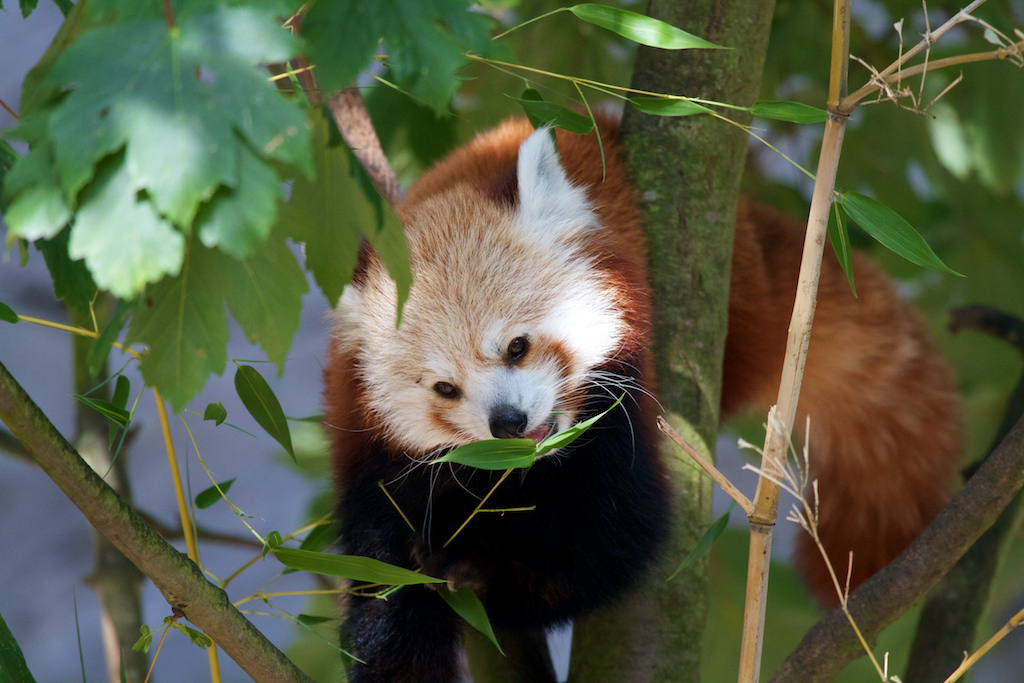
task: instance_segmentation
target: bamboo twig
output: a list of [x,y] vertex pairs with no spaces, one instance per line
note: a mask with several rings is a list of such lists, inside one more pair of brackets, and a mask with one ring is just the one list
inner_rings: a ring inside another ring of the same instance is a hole
[[718,485],[731,497],[735,500],[749,518],[754,512],[754,505],[741,491],[711,463],[702,456],[684,439],[671,427],[663,417],[659,416],[657,422],[659,429],[671,439],[703,469],[707,472]]
[[[791,320],[777,404],[769,413],[761,470],[770,473],[776,471],[778,462],[783,460],[794,422],[811,330],[828,220],[847,117],[837,108],[845,95],[849,54],[850,0],[836,0],[834,5],[828,112],[802,257],[796,299]],[[759,679],[769,569],[773,530],[777,516],[780,487],[768,477],[760,477],[755,495],[754,514],[750,516],[751,530],[743,632],[738,679],[741,683],[756,683]]]

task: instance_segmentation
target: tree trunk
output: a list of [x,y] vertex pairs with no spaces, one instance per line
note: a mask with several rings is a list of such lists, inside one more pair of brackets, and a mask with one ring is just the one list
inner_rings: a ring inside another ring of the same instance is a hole
[[[651,284],[654,298],[654,349],[658,396],[669,423],[705,455],[712,457],[719,418],[722,361],[727,325],[727,308],[733,231],[739,187],[747,146],[746,133],[710,116],[672,118],[642,115],[627,107],[623,122],[623,137],[634,182],[641,196],[647,227]],[[631,599],[576,624],[569,681],[698,681],[707,599],[706,562],[697,563],[668,583],[664,582],[709,525],[712,486],[667,439],[662,446],[673,474],[676,493],[675,530],[661,565]],[[748,106],[758,98],[774,2],[653,0],[647,14],[733,50],[668,51],[640,48],[631,85],[635,89],[695,97]]]

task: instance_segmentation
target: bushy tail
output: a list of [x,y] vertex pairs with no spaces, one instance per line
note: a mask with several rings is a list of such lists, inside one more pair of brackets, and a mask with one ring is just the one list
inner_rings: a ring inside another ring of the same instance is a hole
[[[961,417],[951,369],[934,346],[915,311],[896,296],[883,274],[865,258],[854,259],[858,298],[854,298],[834,258],[826,252],[798,412],[798,431],[809,414],[811,477],[818,480],[820,537],[841,582],[845,580],[849,552],[854,552],[851,589],[893,559],[921,532],[947,502],[962,450]],[[742,206],[737,240],[723,398],[723,412],[775,401],[789,318],[794,298],[802,235],[798,227],[762,207]],[[795,561],[814,594],[826,605],[835,605],[838,599],[826,566],[809,535],[799,536]]]

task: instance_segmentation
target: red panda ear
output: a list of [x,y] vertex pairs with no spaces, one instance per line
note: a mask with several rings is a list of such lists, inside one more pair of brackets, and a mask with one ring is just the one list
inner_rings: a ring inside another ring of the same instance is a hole
[[566,239],[596,224],[596,219],[583,188],[573,186],[562,167],[552,137],[550,128],[545,127],[535,131],[522,144],[519,151],[517,166],[517,182],[519,194],[519,213],[522,223],[526,228],[550,239]]

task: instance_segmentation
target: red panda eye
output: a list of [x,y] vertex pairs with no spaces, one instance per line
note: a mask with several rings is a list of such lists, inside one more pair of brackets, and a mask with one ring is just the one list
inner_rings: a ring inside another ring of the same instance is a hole
[[517,337],[510,342],[507,351],[510,361],[517,362],[521,360],[526,354],[529,347],[529,343],[526,337]]
[[458,388],[452,384],[447,382],[437,382],[433,387],[436,393],[445,398],[451,399],[458,398],[460,394],[460,392]]

